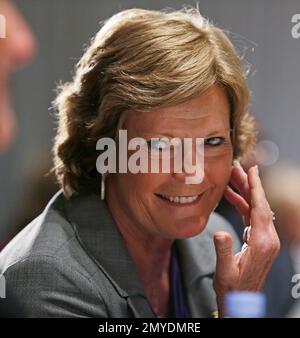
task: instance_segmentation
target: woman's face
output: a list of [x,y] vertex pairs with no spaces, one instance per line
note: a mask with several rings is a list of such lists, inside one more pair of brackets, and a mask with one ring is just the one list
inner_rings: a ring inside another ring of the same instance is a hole
[[[204,93],[184,103],[171,107],[154,110],[150,112],[138,112],[130,113],[124,127],[128,133],[128,140],[135,137],[141,137],[147,140],[164,137],[172,138],[177,137],[181,139],[192,138],[193,142],[193,162],[196,155],[195,138],[204,138],[204,176],[201,182],[197,184],[186,184],[185,177],[195,175],[184,171],[176,174],[172,169],[170,173],[142,173],[134,174],[130,173],[109,175],[107,183],[109,184],[115,211],[119,213],[124,223],[128,223],[136,231],[146,235],[162,237],[166,239],[173,239],[190,237],[199,234],[206,226],[209,216],[219,201],[230,178],[232,161],[232,146],[230,138],[229,106],[225,91],[221,87],[213,86]],[[176,197],[192,197],[197,199],[187,203],[180,203]]]

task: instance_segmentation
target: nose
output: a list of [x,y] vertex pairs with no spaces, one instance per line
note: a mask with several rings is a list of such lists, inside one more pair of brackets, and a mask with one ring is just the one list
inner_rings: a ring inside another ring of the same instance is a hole
[[177,180],[183,181],[187,184],[199,184],[203,181],[204,177],[204,152],[203,143],[201,139],[196,139],[194,146],[192,140],[193,139],[185,139],[184,142],[183,160],[181,164],[181,172],[176,172],[174,169],[174,175]]

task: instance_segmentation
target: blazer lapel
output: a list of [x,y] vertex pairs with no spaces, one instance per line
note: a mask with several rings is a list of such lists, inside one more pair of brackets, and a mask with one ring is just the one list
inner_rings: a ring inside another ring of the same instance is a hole
[[217,309],[214,290],[212,285],[216,262],[215,250],[214,247],[212,234],[210,230],[210,226],[214,220],[214,216],[211,216],[205,229],[201,234],[194,237],[182,240],[177,240],[176,242],[183,279],[183,283],[186,293],[191,316],[195,318],[212,317]]
[[64,202],[68,219],[73,226],[79,240],[86,251],[110,281],[115,289],[121,297],[125,298],[135,317],[148,317],[153,318],[155,316],[148,302],[133,262],[129,254],[122,237],[107,207],[105,202],[101,200],[99,196],[95,194],[90,194],[74,197]]
[[[69,200],[63,199],[66,215],[73,227],[82,246],[110,281],[118,294],[126,300],[130,309],[135,317],[144,317],[154,318],[155,316],[146,297],[140,280],[133,262],[126,247],[123,239],[104,201],[103,202],[97,194],[90,194],[74,197]],[[210,317],[217,308],[212,283],[212,279],[215,269],[216,260],[210,224],[214,222],[214,218],[212,215],[204,231],[199,235],[192,238],[175,241],[178,250],[179,260],[182,272],[183,282],[187,295],[187,299],[192,317]]]

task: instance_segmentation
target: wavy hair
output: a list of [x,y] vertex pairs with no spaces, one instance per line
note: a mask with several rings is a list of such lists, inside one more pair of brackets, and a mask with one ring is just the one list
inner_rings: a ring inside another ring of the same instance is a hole
[[176,105],[192,98],[215,84],[221,84],[226,90],[230,106],[230,120],[233,131],[232,137],[234,158],[241,159],[256,139],[254,120],[248,113],[249,91],[240,58],[226,34],[203,17],[195,7],[172,12],[137,9],[125,10],[113,16],[105,22],[100,30],[92,40],[76,67],[73,80],[59,87],[58,95],[54,103],[58,113],[58,127],[53,150],[54,156],[54,169],[59,183],[67,197],[89,189],[100,175],[96,169],[96,160],[99,155],[96,150],[96,141],[102,137],[116,137],[120,119],[127,111],[149,111],[161,107]]

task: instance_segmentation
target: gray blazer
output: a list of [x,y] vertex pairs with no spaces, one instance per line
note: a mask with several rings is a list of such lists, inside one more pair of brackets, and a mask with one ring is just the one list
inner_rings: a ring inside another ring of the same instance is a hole
[[[128,253],[122,237],[115,224],[105,203],[95,194],[81,195],[67,200],[60,191],[52,199],[42,214],[21,231],[3,250],[0,255],[0,273],[6,277],[6,287],[16,295],[22,307],[30,317],[118,317],[155,317],[148,302],[134,265]],[[217,308],[212,283],[216,260],[213,242],[213,233],[218,230],[231,231],[235,240],[235,251],[239,250],[239,242],[230,225],[220,216],[214,213],[211,216],[204,232],[192,238],[175,241],[177,247],[189,309],[192,317],[210,317]]]

